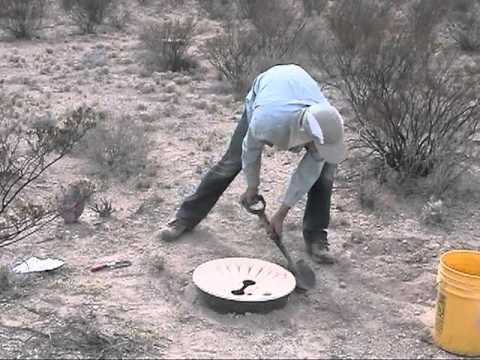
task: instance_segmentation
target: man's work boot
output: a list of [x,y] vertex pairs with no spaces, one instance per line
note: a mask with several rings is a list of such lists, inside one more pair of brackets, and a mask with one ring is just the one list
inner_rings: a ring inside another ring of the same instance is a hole
[[309,236],[309,240],[305,239],[306,246],[306,250],[312,259],[314,261],[319,264],[331,265],[335,263],[336,259],[329,253],[329,245],[327,237],[327,233],[325,231],[315,236]]
[[177,219],[175,219],[173,220],[167,224],[167,227],[160,232],[159,236],[161,240],[168,242],[174,241],[178,239],[185,233],[191,230],[183,223]]

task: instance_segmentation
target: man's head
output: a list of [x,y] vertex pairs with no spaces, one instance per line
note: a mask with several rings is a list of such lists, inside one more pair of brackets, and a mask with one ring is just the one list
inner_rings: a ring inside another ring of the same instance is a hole
[[329,105],[323,104],[316,104],[309,107],[304,113],[302,120],[302,126],[305,130],[314,140],[315,147],[322,158],[329,163],[338,163],[345,159],[346,147],[345,149],[344,139],[343,118],[335,108]]

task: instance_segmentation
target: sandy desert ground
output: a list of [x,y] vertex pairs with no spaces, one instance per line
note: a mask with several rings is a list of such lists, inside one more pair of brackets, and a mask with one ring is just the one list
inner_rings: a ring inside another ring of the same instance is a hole
[[[357,160],[349,158],[339,169],[332,205],[331,245],[339,263],[332,266],[314,266],[318,280],[317,288],[305,294],[292,294],[286,307],[268,314],[220,315],[202,306],[191,279],[192,271],[204,261],[230,256],[255,257],[285,265],[285,261],[254,218],[237,205],[243,187],[243,178],[236,179],[209,216],[195,231],[176,243],[163,243],[154,236],[162,224],[171,218],[181,199],[195,188],[208,165],[219,159],[240,116],[243,104],[222,87],[214,70],[203,60],[201,70],[194,74],[158,73],[146,76],[138,59],[139,43],[134,24],[123,31],[106,31],[96,35],[77,35],[67,22],[31,41],[2,41],[0,48],[0,74],[3,91],[18,94],[25,107],[39,111],[61,112],[84,103],[119,114],[129,114],[143,122],[149,135],[149,172],[126,180],[111,178],[103,181],[102,195],[109,197],[117,210],[111,219],[101,220],[88,208],[77,224],[66,226],[60,221],[20,243],[0,250],[0,264],[12,265],[30,256],[52,256],[65,260],[65,266],[55,272],[26,276],[18,281],[16,288],[0,297],[0,358],[94,357],[189,358],[454,358],[432,344],[429,334],[433,319],[438,255],[450,248],[479,249],[480,202],[476,193],[470,200],[448,202],[448,217],[441,226],[426,226],[418,217],[424,203],[383,191],[376,211],[363,209],[358,202]],[[63,160],[34,186],[41,193],[55,192],[61,184],[85,177],[98,182],[95,167],[78,155]],[[275,204],[281,193],[286,177],[296,163],[296,155],[268,152],[264,164],[262,191],[270,204]],[[296,257],[305,257],[300,225],[304,202],[293,209],[286,225],[285,242]],[[88,268],[101,260],[127,259],[133,262],[132,267],[92,274]],[[203,19],[196,40],[200,43],[219,30],[216,22]],[[140,7],[136,2],[132,6],[135,21],[155,14],[159,10],[154,6]],[[199,11],[187,3],[169,10],[175,17]],[[337,94],[327,93],[333,103],[348,115],[348,111]],[[163,258],[163,270],[156,267]]]

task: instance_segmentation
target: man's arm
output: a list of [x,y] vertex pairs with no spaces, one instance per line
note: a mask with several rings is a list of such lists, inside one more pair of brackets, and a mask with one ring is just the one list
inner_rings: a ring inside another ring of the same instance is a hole
[[323,168],[324,162],[315,151],[309,150],[304,156],[296,169],[290,178],[284,198],[284,199],[280,207],[272,217],[270,220],[271,228],[271,232],[277,236],[281,236],[283,229],[283,223],[290,209],[307,193],[317,180],[319,177]]
[[310,151],[307,151],[289,180],[282,205],[282,208],[290,208],[294,206],[311,188],[318,179],[323,168],[324,161]]
[[249,129],[244,139],[242,146],[242,166],[243,170],[246,180],[248,189],[258,189],[260,182],[261,155],[263,150],[264,144],[256,138],[253,134],[251,129]]

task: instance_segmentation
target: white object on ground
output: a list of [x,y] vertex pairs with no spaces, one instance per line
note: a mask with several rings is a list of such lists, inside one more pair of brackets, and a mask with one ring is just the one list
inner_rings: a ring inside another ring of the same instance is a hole
[[[223,258],[206,262],[197,267],[193,274],[193,281],[197,287],[208,294],[212,295],[219,298],[241,302],[262,302],[274,300],[287,296],[296,288],[296,281],[293,274],[279,265],[258,259],[248,258]],[[243,295],[234,295],[232,291],[241,289],[245,289]],[[253,285],[245,287],[243,282],[246,280],[252,281]]]
[[39,272],[48,271],[56,269],[60,267],[64,264],[64,261],[56,259],[48,258],[43,258],[31,257],[13,268],[13,272],[18,273],[24,273]]

